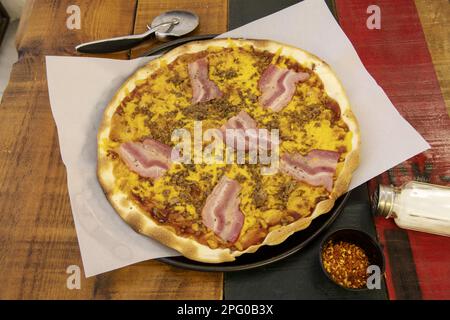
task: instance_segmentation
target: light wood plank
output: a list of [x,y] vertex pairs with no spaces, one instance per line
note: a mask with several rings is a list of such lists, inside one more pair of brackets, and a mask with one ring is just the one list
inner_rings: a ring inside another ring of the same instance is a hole
[[[163,1],[139,0],[134,31],[135,34],[145,32],[147,24],[150,24],[153,19],[160,14],[166,11],[177,9],[182,9],[191,11],[197,14],[200,22],[198,27],[189,35],[222,33],[227,31],[228,19],[228,0],[211,0],[207,1],[197,0],[173,0]],[[160,43],[154,37],[132,50],[132,58],[140,55],[150,48]]]
[[415,0],[416,7],[419,15],[425,36],[431,55],[441,89],[446,105],[448,114],[450,115],[450,2],[447,0],[435,0],[431,1],[427,0]]
[[[87,280],[83,278],[81,290],[67,290],[66,285],[66,268],[73,264],[82,266],[67,191],[66,172],[60,156],[57,134],[49,103],[44,54],[70,55],[74,53],[74,44],[94,38],[128,33],[133,29],[135,3],[131,1],[92,1],[85,0],[76,2],[81,7],[82,19],[82,30],[68,30],[65,23],[67,16],[66,9],[73,1],[30,1],[27,5],[17,39],[17,48],[20,54],[19,60],[13,67],[9,83],[4,93],[0,108],[0,188],[0,269],[0,299],[67,298],[92,298],[96,283],[95,278]],[[126,58],[128,55],[122,53],[115,58]]]

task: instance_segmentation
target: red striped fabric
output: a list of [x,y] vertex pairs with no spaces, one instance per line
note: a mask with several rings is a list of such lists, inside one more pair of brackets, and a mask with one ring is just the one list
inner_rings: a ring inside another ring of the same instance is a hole
[[[370,190],[378,183],[399,185],[414,178],[420,180],[443,185],[450,185],[450,122],[418,15],[413,0],[346,0],[336,2],[340,24],[354,45],[363,63],[387,94],[400,113],[416,128],[431,145],[432,149],[395,167],[369,183]],[[403,276],[392,274],[392,270],[402,270],[395,264],[402,263],[401,257],[391,251],[391,256],[387,256],[388,265],[387,276],[388,291],[391,299],[409,297],[403,291],[408,289],[408,281],[418,281],[421,297],[425,299],[450,299],[450,238],[408,231],[407,236],[412,254],[417,280],[412,277],[393,282],[393,277]],[[397,229],[394,223],[383,218],[376,218],[377,232],[387,254],[389,245],[393,245],[385,236],[387,230]],[[366,10],[371,5],[377,5],[381,10],[381,30],[369,30],[366,25],[367,18],[371,15]]]

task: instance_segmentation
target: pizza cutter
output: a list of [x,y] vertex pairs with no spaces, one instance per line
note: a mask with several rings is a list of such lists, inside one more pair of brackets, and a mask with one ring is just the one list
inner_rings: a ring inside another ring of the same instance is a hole
[[151,25],[147,25],[147,31],[141,34],[124,36],[94,41],[81,44],[75,47],[77,51],[83,53],[108,53],[126,50],[130,49],[149,38],[154,32],[158,40],[165,41],[185,35],[193,31],[199,25],[199,18],[195,13],[183,10],[174,10],[172,11],[165,12],[158,16],[152,21]]

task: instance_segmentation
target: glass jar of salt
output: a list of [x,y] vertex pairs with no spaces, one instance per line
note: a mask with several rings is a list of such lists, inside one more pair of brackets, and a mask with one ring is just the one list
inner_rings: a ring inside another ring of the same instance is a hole
[[393,218],[396,224],[401,228],[430,233],[445,236],[450,236],[450,187],[440,186],[414,181],[410,181],[398,187],[379,185],[378,190],[374,193],[372,204],[377,213],[388,218]]

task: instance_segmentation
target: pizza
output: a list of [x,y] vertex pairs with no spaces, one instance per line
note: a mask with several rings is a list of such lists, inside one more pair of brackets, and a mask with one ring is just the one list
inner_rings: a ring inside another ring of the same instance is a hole
[[263,245],[277,245],[294,233],[307,228],[313,219],[331,210],[336,199],[348,190],[352,174],[358,165],[360,137],[358,126],[341,83],[328,65],[317,57],[303,50],[285,44],[266,40],[216,39],[189,43],[179,47],[150,62],[136,72],[123,84],[105,110],[98,134],[98,179],[109,201],[121,217],[135,230],[176,250],[189,259],[210,263],[232,261],[242,254],[254,252]]

